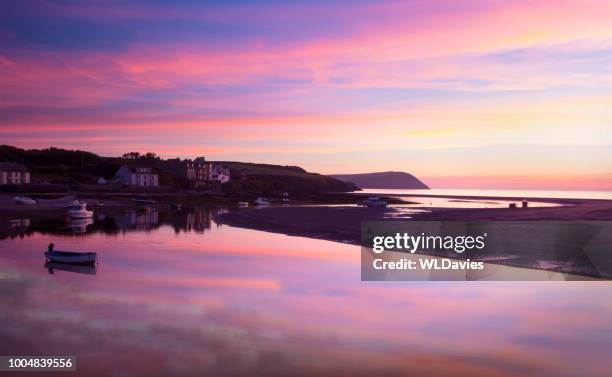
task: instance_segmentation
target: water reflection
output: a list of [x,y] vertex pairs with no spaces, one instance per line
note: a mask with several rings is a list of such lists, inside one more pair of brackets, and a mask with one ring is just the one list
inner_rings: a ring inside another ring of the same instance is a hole
[[56,271],[65,271],[75,273],[86,274],[91,275],[95,275],[97,271],[97,265],[88,265],[70,264],[54,262],[46,262],[43,267],[48,270],[49,274],[55,274]]
[[175,233],[188,232],[203,233],[212,227],[214,215],[228,211],[224,208],[194,207],[176,211],[149,207],[145,210],[141,209],[113,211],[109,209],[105,212],[98,210],[94,218],[82,219],[68,219],[62,216],[34,220],[26,219],[20,219],[10,220],[0,226],[0,239],[30,236],[36,233],[55,235],[83,235],[100,233],[107,234],[116,234],[134,231],[152,231],[164,225],[169,225],[174,228]]
[[[612,308],[612,285],[607,282],[491,282],[485,283],[397,282],[360,282],[360,248],[344,244],[215,225],[213,217],[217,209],[202,208],[177,212],[160,211],[157,216],[108,212],[88,226],[85,234],[76,235],[70,230],[51,230],[53,224],[68,228],[64,219],[31,222],[26,236],[3,239],[0,247],[0,355],[61,354],[78,356],[77,376],[338,376],[410,375],[461,376],[608,376],[612,331],[609,319]],[[53,241],[64,250],[89,250],[99,252],[100,264],[94,276],[53,267],[53,276],[42,269],[42,251]]]

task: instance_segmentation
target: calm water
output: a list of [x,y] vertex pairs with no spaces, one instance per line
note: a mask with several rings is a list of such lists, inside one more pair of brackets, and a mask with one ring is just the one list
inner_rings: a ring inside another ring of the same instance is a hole
[[[59,219],[36,221],[17,218],[3,224],[4,239],[0,240],[0,354],[76,354],[78,369],[77,376],[226,376],[251,375],[274,376],[400,375],[473,376],[609,376],[612,339],[612,284],[604,282],[543,282],[521,283],[464,282],[444,283],[425,282],[382,283],[360,282],[359,247],[216,225],[213,220],[214,211],[202,209],[177,213],[127,213],[97,217],[94,224],[73,227]],[[58,249],[98,251],[100,263],[96,271],[71,271],[45,269],[42,252],[52,240]]]
[[442,195],[465,196],[500,197],[525,198],[553,198],[576,199],[608,199],[612,200],[612,192],[608,191],[573,191],[551,190],[547,191],[527,190],[494,190],[472,189],[442,189],[420,190],[384,189],[365,189],[360,192],[371,193],[409,195]]

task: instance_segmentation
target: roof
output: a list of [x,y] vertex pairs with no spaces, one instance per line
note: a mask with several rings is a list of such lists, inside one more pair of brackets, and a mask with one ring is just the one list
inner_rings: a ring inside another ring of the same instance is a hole
[[20,172],[24,173],[29,171],[27,169],[24,164],[15,163],[0,162],[0,171],[15,172]]
[[149,170],[149,173],[147,174],[157,174],[156,169],[151,167],[145,166],[137,166],[123,165],[119,170],[123,169],[124,168],[128,169],[131,173],[138,173],[138,170],[141,169],[145,169]]

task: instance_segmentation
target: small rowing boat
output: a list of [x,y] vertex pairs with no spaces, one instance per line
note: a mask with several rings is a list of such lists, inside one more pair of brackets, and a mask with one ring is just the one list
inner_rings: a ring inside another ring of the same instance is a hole
[[37,201],[28,197],[24,196],[18,196],[13,199],[15,200],[16,204],[21,205],[33,205],[37,204]]
[[266,198],[262,197],[258,197],[254,202],[256,206],[266,206],[270,204],[270,201]]
[[93,264],[97,263],[97,254],[94,252],[79,252],[57,251],[53,250],[54,246],[52,242],[48,249],[44,254],[47,260],[53,262],[73,264]]
[[368,207],[372,207],[383,208],[388,206],[388,202],[382,200],[378,197],[370,197],[368,198],[362,202],[362,205]]

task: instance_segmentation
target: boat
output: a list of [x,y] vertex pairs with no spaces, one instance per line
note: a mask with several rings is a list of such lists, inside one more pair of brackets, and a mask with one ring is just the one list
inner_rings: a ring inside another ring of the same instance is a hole
[[155,204],[156,202],[155,200],[142,197],[135,197],[131,199],[134,202],[148,204]]
[[13,199],[15,200],[16,204],[21,205],[33,205],[37,204],[37,201],[28,197],[24,196],[17,196]]
[[52,243],[48,245],[48,250],[44,254],[47,260],[51,262],[63,263],[82,264],[95,264],[97,261],[97,254],[94,252],[78,252],[56,251],[54,249],[54,244]]
[[370,197],[365,200],[362,202],[362,206],[383,208],[388,206],[388,202],[382,200],[378,197]]
[[238,205],[240,206],[238,207],[245,208],[243,207],[248,207],[249,205],[248,201],[239,201]]
[[80,202],[76,199],[68,208],[68,214],[71,219],[80,219],[93,218],[94,212],[86,209],[88,203],[84,202]]
[[262,206],[269,205],[270,203],[270,202],[267,198],[259,197],[253,202],[258,206]]
[[182,210],[182,205],[177,203],[173,203],[169,205],[169,207],[171,210],[175,210],[178,211]]

